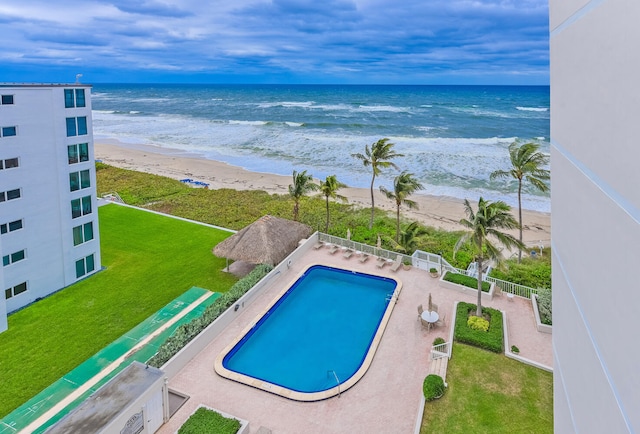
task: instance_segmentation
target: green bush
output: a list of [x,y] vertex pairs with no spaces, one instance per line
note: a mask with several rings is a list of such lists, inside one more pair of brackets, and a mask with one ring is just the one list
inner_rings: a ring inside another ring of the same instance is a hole
[[542,288],[544,289],[538,289],[537,298],[537,302],[541,323],[552,326],[552,291],[549,289]]
[[237,419],[227,418],[214,411],[201,407],[182,425],[177,434],[201,434],[205,433],[210,434],[234,434],[238,432],[241,427],[241,423]]
[[426,401],[431,401],[440,397],[444,394],[445,390],[444,382],[441,376],[433,374],[429,374],[425,379],[423,383],[423,393]]
[[513,345],[511,347],[511,352],[517,354],[520,352],[519,348],[517,346]]
[[551,288],[551,249],[545,248],[541,256],[534,258],[523,257],[522,262],[518,264],[517,259],[511,259],[503,261],[499,267],[491,270],[490,276],[499,279],[515,283],[533,288]]
[[[446,272],[442,280],[444,280],[457,284],[469,287],[477,290],[478,285],[476,278],[456,273]],[[482,284],[482,292],[489,292],[490,288],[490,283],[483,281]]]
[[435,338],[432,345],[434,346],[442,344],[446,342],[442,337],[438,337],[436,338]]
[[484,315],[490,315],[489,328],[487,332],[479,331],[471,329],[467,324],[470,313],[475,315],[476,305],[474,304],[459,302],[457,308],[454,335],[455,340],[464,343],[476,346],[491,351],[498,353],[503,352],[503,322],[502,313],[495,309],[483,307],[482,311]]
[[467,324],[471,329],[479,331],[487,332],[489,328],[489,321],[488,321],[483,318],[482,318],[475,316],[469,316],[467,323]]
[[159,368],[169,360],[210,324],[274,268],[269,265],[262,264],[257,266],[246,276],[234,284],[227,292],[223,294],[213,303],[207,307],[201,316],[177,328],[173,335],[166,340],[160,347],[157,352],[148,362],[149,365]]

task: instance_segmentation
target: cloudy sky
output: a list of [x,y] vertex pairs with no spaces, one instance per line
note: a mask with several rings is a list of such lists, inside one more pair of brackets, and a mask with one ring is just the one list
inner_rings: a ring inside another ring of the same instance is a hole
[[548,84],[548,0],[158,0],[0,0],[0,33],[3,43],[0,52],[0,81],[74,81],[76,73],[82,73],[84,82],[328,83],[393,84]]

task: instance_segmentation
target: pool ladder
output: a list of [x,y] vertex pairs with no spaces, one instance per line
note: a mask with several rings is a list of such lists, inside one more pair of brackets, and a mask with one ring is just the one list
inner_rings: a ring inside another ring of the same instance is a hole
[[337,383],[338,391],[338,396],[340,399],[341,393],[340,386],[340,382],[335,370],[329,370],[327,375],[332,374],[335,379]]

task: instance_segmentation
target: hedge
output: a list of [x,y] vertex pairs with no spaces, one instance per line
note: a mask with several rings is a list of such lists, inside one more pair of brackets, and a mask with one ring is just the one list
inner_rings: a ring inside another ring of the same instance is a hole
[[552,326],[552,292],[550,289],[540,288],[537,292],[537,303],[538,309],[540,316],[541,323]]
[[160,347],[158,351],[148,362],[149,365],[159,368],[174,356],[196,336],[208,326],[247,292],[267,274],[274,268],[269,265],[262,264],[257,266],[246,276],[235,283],[227,292],[223,294],[213,303],[207,307],[201,316],[177,328],[173,335],[166,340]]
[[472,345],[494,352],[499,353],[503,352],[503,320],[502,313],[495,309],[483,307],[482,310],[483,314],[487,314],[491,317],[489,330],[485,332],[471,329],[467,324],[468,318],[470,313],[475,313],[477,307],[475,304],[459,302],[457,307],[454,336],[455,340],[464,343]]
[[178,431],[178,434],[201,434],[205,433],[210,434],[234,434],[238,432],[241,427],[241,423],[237,419],[227,418],[214,411],[201,407],[192,415],[191,415]]
[[[449,281],[449,282],[469,287],[477,290],[478,285],[476,278],[456,273],[446,272],[443,280]],[[489,292],[491,283],[484,281],[482,283],[482,292]]]

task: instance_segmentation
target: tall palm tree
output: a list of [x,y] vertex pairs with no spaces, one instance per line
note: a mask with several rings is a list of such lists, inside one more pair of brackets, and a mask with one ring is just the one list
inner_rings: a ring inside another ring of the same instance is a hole
[[380,187],[380,191],[385,194],[387,198],[395,201],[397,209],[396,212],[396,236],[395,241],[398,242],[400,234],[400,207],[404,204],[410,209],[419,207],[416,202],[408,199],[408,197],[416,191],[424,188],[420,182],[415,178],[413,174],[406,171],[404,171],[394,179],[394,186],[393,191],[388,190],[383,186]]
[[366,145],[364,154],[359,153],[351,154],[351,156],[359,160],[361,160],[365,167],[371,166],[372,170],[372,176],[370,188],[371,194],[371,215],[369,229],[371,229],[373,225],[375,204],[374,206],[374,184],[376,176],[381,173],[381,169],[392,167],[398,170],[397,165],[389,160],[397,157],[401,157],[404,155],[397,153],[392,149],[395,145],[390,142],[388,138],[383,138],[372,144],[370,148]]
[[[521,197],[523,180],[528,182],[541,192],[547,192],[549,187],[545,181],[550,179],[550,171],[544,168],[549,162],[549,157],[539,151],[539,145],[532,143],[527,143],[520,145],[519,142],[514,142],[509,147],[509,151],[511,166],[510,170],[497,170],[491,173],[490,179],[502,178],[512,176],[518,183],[519,232],[519,240],[522,245],[523,237],[522,233],[523,229]],[[522,250],[519,250],[518,261],[520,264],[522,255]]]
[[340,188],[346,187],[346,185],[338,181],[336,175],[327,176],[325,181],[320,181],[320,185],[319,187],[321,194],[325,196],[326,202],[326,221],[325,232],[328,232],[330,217],[329,198],[342,200],[340,201],[345,201],[348,199],[344,196],[338,195],[337,192]]
[[298,221],[299,205],[300,198],[310,192],[318,189],[319,187],[317,184],[313,183],[313,178],[311,174],[307,175],[306,170],[299,173],[294,170],[293,173],[293,184],[289,184],[289,194],[294,200],[293,217],[294,221]]
[[463,234],[454,247],[454,255],[464,245],[469,243],[475,252],[475,258],[477,266],[478,291],[476,316],[482,317],[481,297],[482,291],[482,273],[483,261],[487,259],[500,260],[500,252],[495,244],[490,239],[491,237],[507,248],[515,247],[522,248],[522,243],[513,236],[500,231],[500,229],[514,229],[518,227],[518,223],[510,213],[510,207],[502,201],[492,202],[486,201],[480,196],[476,213],[469,202],[465,198],[465,212],[468,218],[459,220],[461,224],[470,230]]

